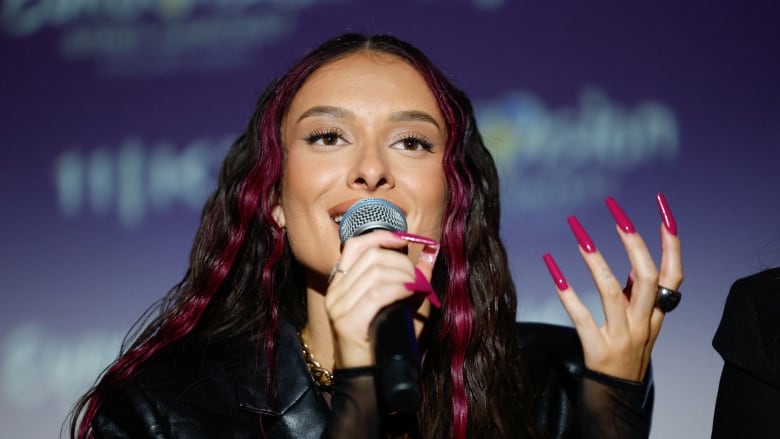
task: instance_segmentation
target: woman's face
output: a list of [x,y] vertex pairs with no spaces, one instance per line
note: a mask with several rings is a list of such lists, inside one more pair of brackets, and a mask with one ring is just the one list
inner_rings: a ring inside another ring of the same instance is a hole
[[[308,270],[326,276],[339,258],[340,248],[336,218],[341,215],[357,200],[367,197],[383,198],[398,206],[406,216],[410,232],[439,240],[441,220],[446,201],[446,184],[442,161],[447,138],[446,126],[433,95],[421,75],[406,62],[394,56],[375,52],[359,52],[325,65],[311,75],[293,99],[281,127],[286,159],[279,204],[274,208],[274,218],[286,231],[294,256]],[[410,248],[410,257],[416,257],[415,248]]]

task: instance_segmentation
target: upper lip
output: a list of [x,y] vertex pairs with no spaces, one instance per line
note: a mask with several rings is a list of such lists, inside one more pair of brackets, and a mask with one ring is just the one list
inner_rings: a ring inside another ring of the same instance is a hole
[[[362,197],[360,198],[354,198],[346,200],[335,205],[328,210],[329,217],[334,220],[338,217],[343,215],[352,205],[364,198],[372,198],[370,197]],[[398,206],[405,215],[406,213],[402,207]],[[388,200],[386,201],[393,202]]]
[[352,198],[354,199],[349,199],[339,203],[328,210],[328,213],[331,219],[335,219],[336,217],[341,216],[355,203],[360,200],[357,198]]

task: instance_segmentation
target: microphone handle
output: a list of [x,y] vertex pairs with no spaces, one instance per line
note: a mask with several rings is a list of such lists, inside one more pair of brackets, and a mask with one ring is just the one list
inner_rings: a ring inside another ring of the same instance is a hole
[[387,306],[380,311],[371,323],[371,332],[373,336],[376,363],[375,370],[376,387],[378,392],[380,407],[386,414],[413,414],[418,410],[421,400],[421,394],[419,382],[418,350],[412,317],[412,311],[404,301],[400,301]]

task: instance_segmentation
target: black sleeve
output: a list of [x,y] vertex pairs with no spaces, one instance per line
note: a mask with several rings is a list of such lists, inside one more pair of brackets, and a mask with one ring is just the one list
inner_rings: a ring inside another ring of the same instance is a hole
[[584,369],[579,391],[578,414],[583,438],[593,439],[600,438],[631,439],[648,438],[650,429],[653,403],[653,388],[650,370],[643,382],[627,381]]
[[520,360],[527,372],[535,409],[536,427],[543,437],[559,439],[599,438],[610,439],[635,439],[648,437],[651,423],[654,391],[651,367],[643,382],[626,381],[585,369],[581,345],[574,328],[541,323],[518,323],[518,331],[520,350]]
[[328,438],[379,438],[379,418],[373,372],[373,368],[369,367],[338,369],[334,371],[335,382],[333,397],[331,403],[332,411],[329,417],[323,437]]

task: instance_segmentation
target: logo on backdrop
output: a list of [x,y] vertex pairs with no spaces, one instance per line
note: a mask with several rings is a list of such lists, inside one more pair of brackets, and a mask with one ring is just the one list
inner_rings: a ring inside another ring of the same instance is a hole
[[[240,66],[249,59],[253,50],[292,35],[298,28],[298,14],[306,9],[324,4],[349,4],[350,0],[225,0],[217,1],[195,0],[101,0],[79,1],[47,0],[4,0],[0,10],[0,24],[8,34],[18,37],[30,36],[46,29],[60,30],[58,41],[61,55],[68,60],[95,59],[102,71],[114,75],[149,75],[184,69],[216,70]],[[505,0],[471,0],[478,9],[492,10],[503,6]],[[436,0],[419,0],[426,3]]]
[[67,337],[52,331],[41,324],[28,322],[10,330],[0,342],[0,400],[9,406],[20,408],[35,408],[50,400],[69,405],[86,389],[104,367],[117,355],[122,337],[118,334],[99,331],[84,333],[76,337],[71,336]]
[[64,1],[56,0],[6,0],[1,8],[2,24],[8,34],[19,37],[29,36],[52,27],[60,32],[58,40],[61,55],[68,60],[95,59],[102,71],[116,75],[140,75],[162,73],[186,68],[208,70],[229,68],[243,64],[249,57],[250,51],[289,36],[297,29],[297,12],[316,4],[340,2],[344,0],[231,0],[210,2],[201,0],[123,0]]
[[89,213],[99,217],[115,216],[124,227],[133,228],[139,225],[152,213],[162,213],[182,204],[196,212],[200,210],[207,196],[216,186],[216,178],[221,163],[234,137],[217,140],[197,139],[180,148],[169,142],[160,142],[145,145],[140,138],[130,137],[115,147],[103,147],[87,152],[74,149],[66,151],[55,159],[53,174],[60,209],[65,217],[74,218]]
[[565,206],[570,207],[602,197],[605,193],[617,191],[623,175],[640,166],[657,161],[673,161],[679,153],[679,128],[677,120],[670,108],[660,102],[650,101],[641,102],[630,108],[609,99],[605,92],[597,88],[582,89],[576,106],[551,109],[538,97],[526,92],[510,92],[495,101],[476,106],[481,132],[497,163],[502,185],[502,204],[511,211],[535,211]]
[[[511,92],[494,101],[476,105],[481,131],[499,167],[505,211],[532,212],[589,202],[608,192],[617,190],[622,175],[639,166],[660,160],[672,161],[679,154],[679,130],[677,120],[670,109],[660,102],[646,101],[629,108],[612,101],[599,89],[586,89],[581,92],[577,106],[550,109],[537,96],[522,92]],[[196,139],[181,147],[169,142],[145,142],[138,137],[129,137],[117,146],[99,148],[86,152],[72,148],[55,159],[53,172],[60,208],[65,217],[74,218],[83,215],[114,216],[127,228],[138,227],[149,215],[165,212],[180,204],[199,212],[207,196],[216,186],[216,175],[233,137],[218,140]]]

